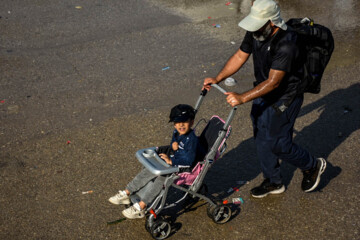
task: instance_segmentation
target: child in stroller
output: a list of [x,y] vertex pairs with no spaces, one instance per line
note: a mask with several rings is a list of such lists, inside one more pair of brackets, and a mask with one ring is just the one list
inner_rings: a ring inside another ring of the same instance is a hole
[[[195,110],[190,105],[180,104],[172,108],[169,122],[173,122],[175,128],[170,145],[158,148],[156,152],[168,165],[179,167],[181,171],[186,171],[191,167],[195,159],[196,155],[199,155],[200,147],[199,142],[197,137],[191,128],[194,122],[195,114]],[[143,170],[136,175],[128,184],[124,190],[120,190],[117,194],[108,199],[112,204],[130,204],[130,195],[137,193],[141,200],[132,206],[122,211],[122,213],[125,217],[130,219],[141,218],[145,216],[145,210],[147,205],[154,201],[160,192],[167,176],[165,175],[156,175],[152,173],[144,167]]]
[[[141,192],[129,196],[130,191],[120,191],[118,196],[115,196],[109,199],[113,203],[118,204],[122,203],[124,204],[132,202],[135,206],[132,210],[137,206],[137,212],[140,213],[139,217],[146,216],[145,229],[156,239],[166,239],[171,233],[171,222],[167,219],[160,215],[163,210],[174,207],[184,200],[189,196],[203,200],[208,203],[207,214],[215,223],[222,224],[230,220],[232,213],[231,208],[224,202],[218,202],[207,195],[207,188],[203,181],[208,171],[214,162],[219,159],[226,149],[226,141],[230,135],[231,131],[230,124],[238,107],[233,107],[225,121],[217,116],[212,116],[198,138],[199,144],[205,151],[192,158],[192,160],[187,162],[186,169],[191,165],[190,171],[182,171],[181,165],[173,166],[174,162],[173,158],[167,159],[161,153],[160,149],[153,147],[137,150],[136,156],[140,163],[151,173],[157,176],[156,179],[161,179],[161,183],[156,193],[157,195],[152,202],[146,202],[146,208],[142,208],[136,204],[143,195]],[[186,193],[178,201],[171,203],[166,203],[168,191],[171,187]],[[203,89],[195,106],[195,116],[208,90]],[[227,92],[216,84],[211,85],[223,93]],[[177,141],[172,147],[181,149],[183,146]],[[150,187],[154,184],[151,180],[149,183]],[[182,129],[175,129],[180,132]],[[190,129],[191,134],[195,133]],[[190,119],[194,120],[194,116]],[[193,121],[191,121],[190,128]],[[166,161],[172,165],[167,164]]]

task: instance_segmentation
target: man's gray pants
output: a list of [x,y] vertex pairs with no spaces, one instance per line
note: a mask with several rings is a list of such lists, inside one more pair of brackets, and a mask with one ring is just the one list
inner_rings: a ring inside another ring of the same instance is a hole
[[154,174],[153,174],[148,170],[145,168],[135,176],[131,182],[130,181],[126,187],[126,188],[130,193],[131,195],[136,193],[139,197],[141,201],[145,202],[147,206],[148,205],[151,204],[154,200],[159,194],[163,187],[164,183],[166,179],[166,176],[158,176]]

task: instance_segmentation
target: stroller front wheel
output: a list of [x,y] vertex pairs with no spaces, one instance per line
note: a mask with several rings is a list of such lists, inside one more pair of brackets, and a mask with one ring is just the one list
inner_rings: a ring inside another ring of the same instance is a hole
[[171,231],[171,226],[169,222],[165,220],[157,220],[159,221],[155,221],[155,222],[151,228],[150,231],[150,233],[154,239],[158,239],[159,240],[167,238],[170,235]]
[[212,218],[213,221],[218,224],[223,224],[227,222],[231,217],[232,212],[230,207],[222,204],[221,205],[213,206],[209,206],[207,210],[207,213],[210,218]]

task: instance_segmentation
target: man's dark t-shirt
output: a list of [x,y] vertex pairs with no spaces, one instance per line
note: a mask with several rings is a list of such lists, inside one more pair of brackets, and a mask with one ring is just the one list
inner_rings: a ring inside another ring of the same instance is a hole
[[256,80],[254,83],[255,86],[268,79],[270,69],[285,71],[286,73],[285,77],[281,80],[280,86],[261,98],[272,104],[279,100],[284,100],[284,102],[289,104],[292,99],[296,96],[299,83],[300,85],[302,70],[302,64],[300,64],[299,54],[299,50],[296,44],[297,36],[295,32],[291,31],[284,31],[280,29],[277,33],[269,39],[261,42],[254,39],[251,32],[247,32],[240,47],[241,50],[249,54],[253,54],[254,72]]

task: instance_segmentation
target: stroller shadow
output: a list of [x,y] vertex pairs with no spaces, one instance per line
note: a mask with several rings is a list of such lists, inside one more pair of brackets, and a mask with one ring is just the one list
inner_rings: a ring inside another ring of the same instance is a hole
[[[356,83],[347,88],[336,90],[318,100],[303,107],[298,117],[302,117],[313,111],[321,112],[319,117],[311,124],[305,127],[299,132],[295,131],[294,142],[311,152],[314,156],[328,159],[331,153],[349,137],[352,133],[360,128],[360,84]],[[250,181],[257,177],[261,172],[259,163],[256,156],[255,142],[253,138],[249,138],[241,143],[235,148],[227,153],[215,163],[208,173],[205,179],[205,183],[209,186],[209,194],[217,195],[223,199],[229,196],[233,193],[227,191],[234,187],[242,187],[236,182],[242,180]],[[332,179],[338,176],[341,172],[340,166],[334,166],[331,162],[327,161],[327,167],[316,190],[320,191],[328,185]],[[284,184],[287,186],[291,181],[297,168],[285,162],[282,162],[281,169]],[[348,160],[343,159],[345,163]]]
[[[356,83],[347,88],[336,90],[318,100],[307,105],[302,108],[298,118],[301,118],[314,111],[320,113],[318,118],[309,125],[298,131],[294,130],[294,142],[311,152],[315,156],[327,159],[327,167],[316,190],[320,191],[324,188],[335,178],[340,174],[342,170],[340,166],[334,166],[328,159],[332,152],[338,148],[352,133],[360,128],[360,84]],[[256,178],[261,172],[260,165],[257,159],[255,145],[253,137],[243,141],[235,148],[223,155],[223,157],[216,162],[206,175],[204,182],[208,187],[208,195],[220,202],[234,193],[227,190],[234,187],[241,188],[242,184],[238,181],[250,181]],[[207,204],[206,202],[190,200],[182,203],[172,208],[164,209],[164,216],[173,223],[172,235],[179,231],[183,227],[181,223],[176,222],[177,217],[185,213],[193,211]],[[287,186],[291,181],[297,168],[285,162],[282,162],[281,169],[284,184]],[[233,213],[230,221],[240,214],[241,209],[238,205],[230,204]],[[179,194],[174,188],[169,189],[169,196],[175,196]],[[349,159],[337,159],[337,162],[346,164]],[[232,135],[231,140],[236,139]],[[170,191],[176,191],[172,195]]]
[[[189,194],[186,199],[179,204],[168,209],[165,209],[161,214],[161,216],[171,223],[172,227],[171,232],[169,236],[171,236],[178,232],[181,229],[182,225],[180,222],[176,222],[177,218],[183,214],[190,212],[196,211],[198,209],[209,204],[205,201],[197,198],[193,198]],[[169,194],[170,198],[167,199],[168,202],[175,202],[171,198],[172,198],[177,199],[185,193],[174,188],[169,188]],[[228,204],[232,212],[231,217],[228,221],[230,221],[240,214],[241,209],[238,205],[232,204]],[[211,198],[215,203],[219,203],[223,202],[220,199],[210,196],[210,194],[206,194],[206,196]]]

